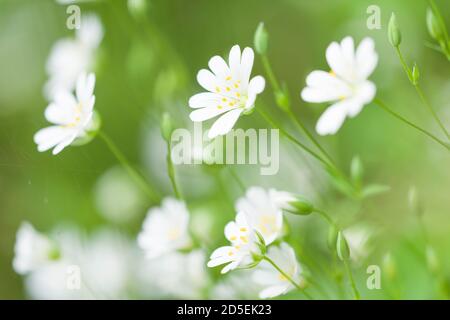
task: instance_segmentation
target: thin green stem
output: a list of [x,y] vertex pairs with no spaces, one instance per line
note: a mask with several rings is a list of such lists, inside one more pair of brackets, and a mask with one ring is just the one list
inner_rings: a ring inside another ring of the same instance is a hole
[[329,154],[320,144],[314,137],[311,133],[305,126],[295,115],[290,108],[287,112],[288,114],[301,130],[308,138],[322,153],[327,159],[334,167],[338,167],[336,165]]
[[326,222],[331,226],[332,226],[336,227],[336,223],[333,220],[325,211],[317,209],[314,209],[314,212],[318,213],[321,217],[323,217]]
[[354,296],[355,300],[360,300],[361,297],[359,292],[356,286],[353,275],[348,259],[344,259],[343,262],[349,278]]
[[285,272],[276,264],[273,260],[266,256],[264,256],[263,259],[270,263],[277,271],[291,283],[294,287],[302,292],[308,299],[313,300],[313,297],[309,294],[298,284]]
[[100,138],[102,138],[105,143],[110,150],[127,172],[134,181],[153,202],[158,202],[159,198],[154,192],[144,179],[130,164],[126,158],[120,150],[111,139],[110,137],[103,132],[101,130],[98,134]]
[[230,173],[243,192],[247,191],[246,190],[245,184],[243,182],[233,169],[229,166],[228,168],[229,168]]
[[374,103],[393,116],[400,120],[406,124],[419,131],[426,135],[432,139],[436,142],[445,147],[446,149],[450,151],[450,145],[441,140],[431,133],[415,124],[405,118],[394,111],[390,108],[383,102],[379,99],[375,97],[374,102]]
[[272,86],[276,92],[281,91],[281,88],[276,77],[274,73],[267,55],[263,54],[265,55],[261,55],[263,66],[267,75]]
[[449,133],[439,118],[437,114],[425,96],[422,90],[419,85],[420,84],[415,84],[414,86],[421,100],[428,110],[430,112],[437,123],[446,136],[449,141],[450,139],[450,135]]
[[414,81],[411,70],[408,66],[404,58],[400,48],[398,45],[395,49],[400,61],[402,66],[410,81],[413,85],[420,99],[425,106],[439,126],[440,128],[446,136],[449,141],[450,139],[450,135],[449,133],[439,118],[437,114],[429,102],[426,98],[422,90],[419,85],[416,81]]
[[178,199],[182,199],[182,196],[179,188],[177,184],[176,179],[175,172],[171,155],[171,145],[170,141],[171,140],[167,141],[167,169],[169,178],[175,195]]
[[298,140],[278,125],[263,111],[259,109],[257,109],[258,111],[267,122],[273,127],[279,130],[281,134],[308,153],[319,161],[328,168],[330,167],[330,164],[318,154]]

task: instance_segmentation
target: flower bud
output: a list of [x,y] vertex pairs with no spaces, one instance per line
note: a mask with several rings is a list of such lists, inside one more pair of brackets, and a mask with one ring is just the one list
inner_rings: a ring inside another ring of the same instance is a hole
[[408,195],[408,204],[412,213],[416,214],[420,217],[424,212],[423,207],[419,197],[417,189],[415,187],[411,187],[409,190]]
[[434,12],[431,8],[428,8],[427,11],[426,18],[426,22],[429,34],[430,34],[432,38],[439,41],[439,40],[443,39],[444,35],[444,30],[442,30],[442,26],[439,22],[439,21]]
[[288,206],[289,206],[286,210],[293,214],[302,215],[307,215],[311,214],[314,210],[314,205],[313,207],[312,203],[305,199],[301,198],[296,198],[295,200],[288,202]]
[[275,97],[277,105],[284,111],[288,111],[290,106],[290,102],[289,95],[287,91],[286,86],[284,89],[279,91],[275,92]]
[[411,75],[412,77],[412,81],[414,85],[417,85],[419,80],[420,74],[419,69],[416,63],[415,63],[413,67]]
[[359,185],[361,184],[363,175],[363,165],[361,160],[359,156],[354,156],[356,157],[353,157],[350,170],[351,170],[351,175],[353,182]]
[[147,9],[147,1],[145,0],[128,0],[127,5],[128,5],[128,9],[131,15],[136,18],[144,14]]
[[167,112],[165,112],[162,117],[161,124],[161,133],[165,141],[168,142],[170,141],[172,132],[173,132],[173,126],[171,117],[169,113]]
[[331,250],[335,251],[336,250],[336,246],[337,240],[338,232],[337,228],[333,225],[331,225],[329,229],[328,234],[327,243],[330,249]]
[[389,280],[393,280],[396,276],[397,272],[396,271],[396,265],[391,253],[387,253],[383,258],[382,262],[382,266],[384,271],[386,275]]
[[400,45],[401,41],[401,33],[398,27],[395,14],[393,12],[392,14],[389,22],[388,29],[388,35],[389,41],[393,47],[397,47]]
[[436,254],[434,250],[431,246],[427,246],[426,251],[426,260],[428,268],[433,274],[437,274],[435,273],[439,272],[440,266],[439,261]]
[[256,52],[263,55],[266,54],[268,45],[268,34],[265,28],[264,27],[264,23],[260,22],[255,33],[254,38],[254,44]]
[[348,260],[350,257],[350,250],[346,239],[342,232],[343,231],[339,231],[337,235],[337,239],[336,244],[337,254],[340,260],[345,261],[343,260]]

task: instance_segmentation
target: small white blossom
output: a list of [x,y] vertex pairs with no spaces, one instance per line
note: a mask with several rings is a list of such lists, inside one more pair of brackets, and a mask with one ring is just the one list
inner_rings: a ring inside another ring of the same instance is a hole
[[17,233],[16,238],[15,249],[14,247],[15,255],[13,261],[13,267],[16,272],[20,274],[26,274],[50,263],[54,257],[51,256],[57,252],[57,251],[53,243],[49,238],[35,230],[31,224],[27,222],[23,222],[20,227]]
[[92,70],[96,50],[98,47],[103,37],[103,28],[99,18],[93,14],[82,15],[80,26],[76,31],[76,35],[74,39],[70,38],[65,38],[58,41],[53,46],[46,65],[47,74],[49,75],[49,79],[46,84],[44,89],[46,97],[50,100],[54,99],[55,95],[61,91],[71,91],[75,89],[78,77],[82,72]]
[[306,81],[307,87],[302,90],[301,95],[302,99],[308,102],[318,103],[331,102],[332,104],[321,116],[316,126],[316,130],[320,135],[335,134],[342,125],[346,117],[354,117],[359,114],[364,106],[372,101],[376,92],[376,86],[372,82],[367,80],[374,70],[377,64],[378,56],[375,50],[374,41],[370,38],[365,38],[359,45],[355,53],[354,42],[351,37],[345,37],[340,44],[335,41],[329,45],[326,51],[326,59],[332,71],[328,72],[317,70],[312,72],[307,76]]
[[54,101],[46,108],[45,113],[46,119],[55,125],[39,130],[34,136],[34,140],[38,147],[38,152],[43,152],[48,150],[54,148],[52,153],[55,155],[74,142],[75,139],[87,136],[93,125],[93,109],[95,102],[94,90],[95,82],[95,75],[91,73],[88,75],[82,73],[77,80],[76,93],[75,97],[71,92],[62,91],[57,94]]
[[211,139],[217,136],[227,134],[232,128],[242,113],[249,112],[254,106],[256,96],[264,90],[265,84],[265,79],[261,76],[256,76],[250,80],[254,59],[254,53],[252,49],[248,47],[243,50],[241,56],[241,50],[239,46],[235,44],[230,51],[228,65],[221,56],[213,56],[209,61],[209,66],[210,70],[204,69],[200,70],[197,76],[198,83],[208,92],[199,93],[191,97],[189,101],[189,107],[197,109],[190,114],[191,120],[195,122],[201,122],[215,117],[220,115],[219,119],[215,121],[208,133],[208,137]]
[[[270,263],[263,259],[253,274],[253,278],[255,282],[266,287],[260,293],[259,295],[262,299],[275,297],[286,293],[294,288],[293,284],[282,274],[273,267]],[[299,283],[300,279],[301,268],[296,259],[294,250],[286,243],[282,242],[279,247],[275,246],[268,249],[268,257],[295,282]]]
[[365,224],[358,224],[350,227],[346,228],[343,232],[348,244],[350,251],[350,257],[354,262],[358,263],[368,257],[371,251],[370,240],[374,235],[375,231],[369,226]]
[[225,236],[230,243],[230,245],[221,247],[217,249],[211,254],[210,259],[207,265],[209,267],[215,267],[220,265],[227,264],[220,272],[223,274],[238,267],[247,265],[253,262],[252,252],[257,252],[256,236],[253,230],[247,222],[246,216],[243,212],[239,212],[236,216],[235,221],[229,222],[225,227]]
[[171,198],[167,198],[163,200],[161,207],[150,209],[144,222],[142,230],[138,236],[138,245],[145,251],[147,258],[156,258],[171,252],[188,247],[191,243],[188,227],[189,223],[189,213],[184,202]]
[[[281,235],[283,224],[283,214],[280,206],[281,202],[275,203],[274,201],[273,192],[267,191],[260,187],[252,187],[247,190],[245,197],[238,199],[236,206],[236,210],[245,214],[246,215],[246,219],[251,227],[259,232],[263,237],[266,245],[269,245]],[[281,200],[279,197],[274,200]]]

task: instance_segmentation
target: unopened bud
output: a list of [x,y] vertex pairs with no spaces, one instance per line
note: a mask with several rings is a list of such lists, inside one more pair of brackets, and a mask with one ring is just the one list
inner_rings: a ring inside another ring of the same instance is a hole
[[400,45],[401,41],[401,33],[399,28],[398,27],[395,14],[393,12],[392,14],[389,22],[388,29],[388,34],[389,42],[390,42],[392,46],[397,47]]
[[444,30],[442,29],[442,25],[439,22],[439,21],[434,12],[431,8],[428,8],[426,16],[426,22],[428,31],[432,38],[439,41],[444,38]]
[[350,250],[346,239],[342,231],[339,231],[337,235],[337,240],[336,244],[337,254],[340,260],[345,261],[343,260],[348,260],[350,257]]
[[171,138],[171,135],[173,131],[173,125],[171,117],[169,113],[165,112],[162,117],[161,124],[161,133],[165,141],[169,142]]
[[419,69],[417,65],[418,64],[414,64],[412,71],[411,77],[412,75],[412,81],[414,85],[417,85],[419,80],[420,74]]
[[254,44],[256,52],[263,55],[266,54],[268,45],[268,34],[264,26],[264,22],[260,22],[255,33],[254,38]]

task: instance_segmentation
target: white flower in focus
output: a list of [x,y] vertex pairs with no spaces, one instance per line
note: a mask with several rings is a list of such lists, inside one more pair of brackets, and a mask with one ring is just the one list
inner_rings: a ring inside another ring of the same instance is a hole
[[247,47],[243,50],[242,54],[239,46],[235,44],[230,51],[228,64],[219,56],[212,57],[209,61],[209,66],[210,70],[203,69],[198,72],[197,79],[199,83],[207,92],[200,93],[195,95],[190,98],[189,103],[190,107],[196,109],[190,113],[191,120],[195,122],[201,122],[215,117],[221,115],[214,123],[208,133],[208,137],[211,139],[217,136],[226,134],[231,130],[238,119],[243,112],[249,112],[254,106],[256,96],[264,90],[265,84],[265,80],[261,75],[250,79],[254,58],[254,53],[252,49]]
[[71,92],[62,91],[57,94],[53,103],[49,104],[45,111],[45,115],[46,119],[55,125],[39,130],[34,136],[34,140],[38,147],[38,152],[43,152],[48,150],[54,148],[52,153],[55,155],[74,142],[75,139],[86,137],[93,128],[93,109],[95,102],[95,97],[93,93],[95,84],[95,75],[91,73],[87,75],[83,73],[78,78],[75,97]]
[[17,232],[16,238],[15,249],[14,247],[15,255],[13,261],[13,269],[19,274],[26,274],[48,264],[57,257],[58,252],[53,242],[49,238],[35,230],[31,224],[27,222],[23,222]]
[[215,267],[220,265],[227,264],[220,272],[223,274],[240,266],[248,265],[253,262],[252,252],[257,252],[256,236],[253,230],[247,222],[246,216],[243,212],[239,212],[236,216],[235,221],[229,222],[225,227],[225,237],[230,241],[230,245],[221,247],[217,249],[211,254],[210,259],[207,265],[209,267]]
[[47,74],[49,75],[49,79],[46,84],[44,89],[46,97],[50,100],[53,100],[56,94],[61,91],[70,91],[74,90],[76,85],[78,76],[83,72],[88,70],[92,70],[95,55],[95,51],[98,47],[103,37],[103,28],[99,18],[94,15],[83,15],[81,22],[80,28],[76,30],[76,34],[75,39],[67,38],[62,39],[56,42],[52,49],[46,65]]
[[335,41],[329,45],[326,52],[326,59],[332,71],[328,72],[317,70],[312,72],[307,76],[306,81],[307,87],[302,90],[301,96],[304,101],[318,103],[331,102],[332,104],[321,116],[316,126],[317,133],[321,135],[335,134],[342,125],[346,117],[354,117],[359,114],[363,107],[372,101],[376,92],[376,86],[372,82],[367,80],[377,65],[378,56],[375,50],[374,41],[370,38],[365,38],[359,45],[355,53],[354,42],[351,37],[345,37],[340,44]]
[[278,238],[281,234],[283,225],[283,216],[281,208],[278,203],[276,204],[273,200],[272,193],[260,187],[252,187],[247,190],[245,197],[238,199],[236,206],[236,210],[245,214],[246,215],[246,219],[251,227],[259,232],[263,237],[266,245],[268,245]]
[[[253,278],[255,282],[266,287],[260,292],[259,296],[263,299],[275,297],[286,293],[294,288],[293,284],[283,275],[274,268],[270,263],[263,259],[253,274]],[[294,281],[299,283],[300,279],[301,268],[296,259],[294,250],[286,243],[282,242],[279,247],[270,247],[267,256]]]
[[189,218],[189,213],[184,202],[178,200],[173,198],[167,198],[162,201],[161,207],[150,209],[144,222],[142,230],[138,236],[138,244],[146,253],[146,258],[155,258],[174,251],[188,247],[191,243],[188,230]]

